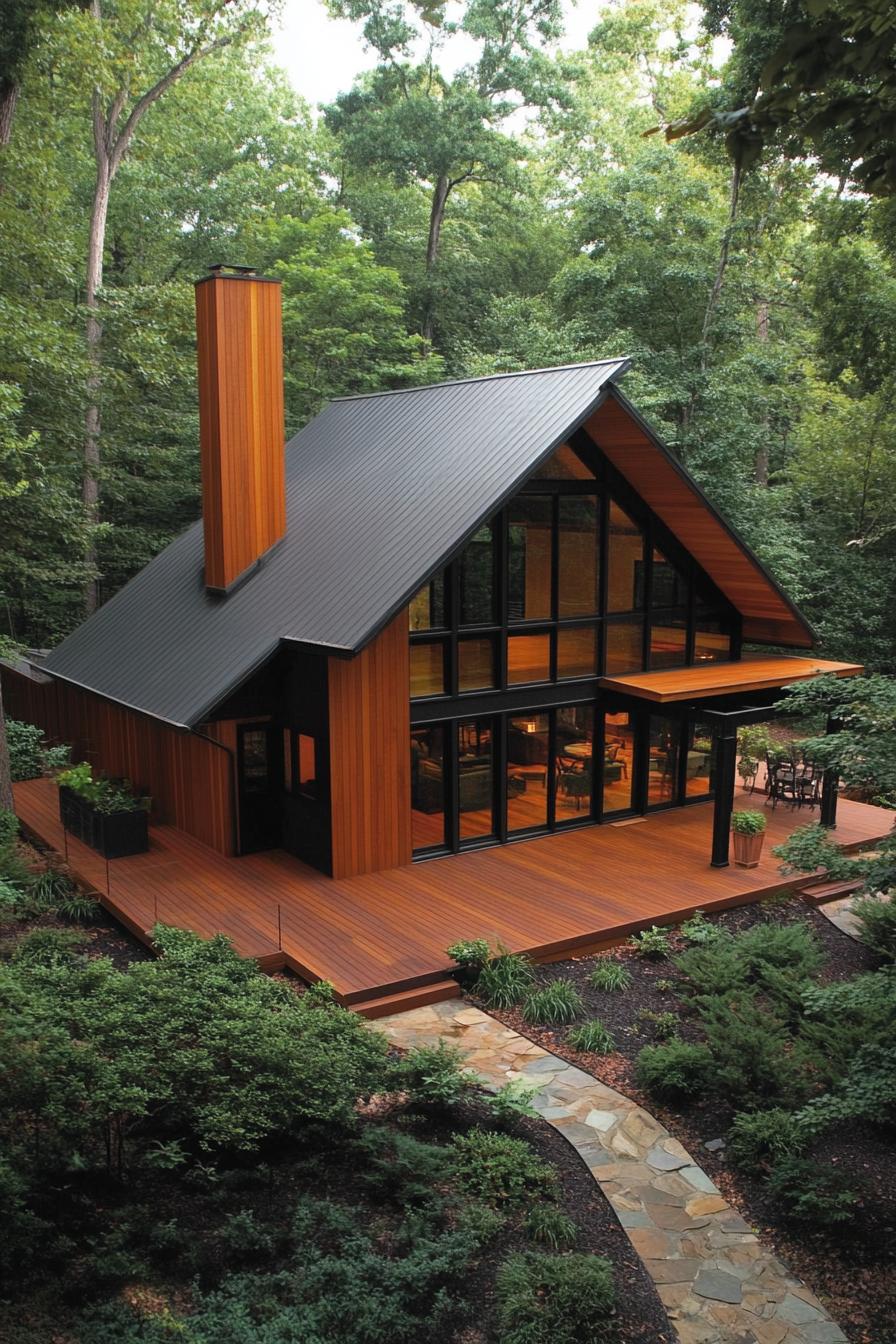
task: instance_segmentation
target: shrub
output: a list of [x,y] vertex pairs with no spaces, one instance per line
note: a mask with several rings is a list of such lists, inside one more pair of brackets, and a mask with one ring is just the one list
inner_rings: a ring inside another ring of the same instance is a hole
[[385,1200],[404,1208],[429,1204],[445,1181],[452,1168],[451,1154],[445,1148],[419,1140],[412,1135],[379,1125],[365,1125],[353,1146],[352,1153],[357,1159],[357,1181],[381,1203]]
[[19,830],[18,818],[13,813],[0,808],[0,879],[15,885],[22,885],[27,879],[28,873],[18,854],[17,845]]
[[523,1004],[523,1016],[527,1022],[543,1025],[556,1025],[572,1022],[584,1007],[581,997],[574,983],[570,979],[559,978],[528,994]]
[[579,1229],[576,1223],[561,1210],[551,1204],[537,1203],[530,1211],[526,1219],[526,1229],[531,1239],[537,1243],[548,1246],[555,1251],[567,1250],[574,1246],[578,1238]]
[[49,910],[57,906],[61,901],[69,899],[74,891],[74,885],[68,877],[57,869],[47,867],[34,876],[30,884],[30,894],[35,906],[43,910]]
[[752,984],[759,986],[789,1006],[798,996],[805,984],[824,962],[824,955],[813,933],[803,924],[772,924],[762,923],[734,936],[721,932],[710,943],[690,947],[675,960],[676,970],[686,978],[688,991],[695,995],[725,995]]
[[452,1142],[455,1178],[458,1187],[470,1195],[489,1204],[513,1204],[526,1202],[534,1195],[554,1195],[556,1176],[553,1170],[543,1162],[524,1140],[496,1132],[475,1128],[468,1133],[456,1136]]
[[644,1047],[638,1054],[636,1062],[636,1074],[639,1084],[660,1101],[674,1102],[689,1099],[704,1087],[712,1069],[712,1057],[706,1046],[691,1044],[676,1038],[661,1045]]
[[520,1119],[536,1117],[538,1113],[532,1106],[532,1099],[540,1090],[538,1085],[527,1083],[522,1077],[510,1081],[488,1097],[488,1104],[492,1119],[497,1123],[503,1125],[511,1125]]
[[81,936],[73,930],[37,928],[24,935],[16,941],[10,950],[10,961],[18,965],[32,967],[56,967],[73,965],[77,958],[77,951],[82,941]]
[[608,1054],[614,1051],[616,1047],[615,1039],[604,1023],[597,1019],[593,1019],[571,1029],[567,1034],[567,1041],[573,1048],[597,1054]]
[[731,817],[731,829],[735,834],[754,835],[764,832],[767,824],[765,815],[761,812],[753,810],[735,810]]
[[657,1039],[667,1040],[676,1035],[678,1031],[679,1023],[678,1015],[671,1011],[657,1012],[645,1009],[638,1012],[637,1021],[639,1027],[646,1027],[652,1030]]
[[37,778],[42,774],[43,766],[42,756],[43,736],[41,729],[31,724],[11,719],[6,719],[6,728],[10,767],[12,780],[16,782]]
[[896,960],[896,901],[891,892],[864,896],[852,904],[852,912],[858,922],[860,940],[881,956],[892,961]]
[[691,945],[704,945],[712,942],[719,937],[722,931],[716,923],[706,918],[704,912],[698,909],[691,918],[683,922],[680,928],[681,935]]
[[805,1100],[811,1089],[809,1053],[798,1039],[795,1043],[780,1016],[759,1003],[754,993],[745,991],[738,994],[703,999],[700,1004],[701,1021],[713,1062],[711,1082],[714,1090],[740,1108],[755,1109],[771,1104],[795,1105]]
[[461,940],[453,944],[446,949],[446,954],[454,960],[459,967],[470,970],[481,970],[489,961],[491,954],[490,944],[484,938],[474,940]]
[[501,1009],[507,1009],[517,1004],[531,988],[535,978],[531,962],[523,955],[510,953],[502,950],[499,955],[482,967],[472,992],[490,1007]]
[[629,941],[635,949],[639,956],[652,960],[659,960],[665,958],[670,952],[670,935],[666,929],[654,925],[650,928],[632,935]]
[[600,961],[588,977],[589,983],[593,988],[605,992],[621,992],[629,988],[632,982],[631,973],[617,960],[605,959]]
[[601,1344],[614,1338],[615,1291],[610,1263],[604,1257],[578,1254],[547,1256],[534,1251],[510,1256],[500,1268],[496,1280],[498,1322],[502,1344]]
[[779,1205],[786,1216],[797,1222],[815,1224],[844,1224],[852,1221],[856,1214],[857,1196],[850,1187],[845,1174],[832,1168],[820,1168],[814,1160],[790,1155],[782,1157],[775,1162],[768,1183],[769,1192]]
[[464,1055],[460,1048],[440,1039],[435,1046],[425,1045],[409,1049],[397,1069],[398,1086],[408,1093],[413,1104],[426,1108],[443,1109],[457,1104],[474,1083],[474,1079],[466,1072]]
[[69,895],[63,897],[57,904],[57,912],[63,918],[74,922],[89,923],[97,917],[101,907],[97,898],[88,893],[73,888]]
[[803,1141],[799,1127],[791,1113],[779,1108],[767,1110],[737,1113],[728,1134],[728,1151],[735,1164],[748,1170],[766,1167],[774,1160],[797,1153]]
[[245,1263],[270,1255],[274,1249],[274,1241],[269,1231],[258,1222],[253,1211],[244,1209],[225,1216],[218,1229],[217,1240],[228,1262]]

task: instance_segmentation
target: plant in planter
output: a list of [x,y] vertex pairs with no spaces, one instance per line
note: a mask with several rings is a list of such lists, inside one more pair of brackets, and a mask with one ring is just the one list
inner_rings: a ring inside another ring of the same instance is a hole
[[757,867],[761,856],[766,823],[766,817],[762,812],[750,810],[733,811],[731,822],[731,828],[734,835],[734,855],[736,864],[746,867]]
[[65,829],[108,858],[116,858],[146,851],[148,847],[148,814],[150,799],[136,796],[131,790],[128,782],[94,778],[90,763],[83,762],[60,773],[57,778],[60,801],[60,816]]
[[473,940],[460,940],[446,949],[446,954],[455,961],[457,968],[453,973],[459,984],[464,988],[471,988],[492,956],[490,945],[486,939],[475,939]]

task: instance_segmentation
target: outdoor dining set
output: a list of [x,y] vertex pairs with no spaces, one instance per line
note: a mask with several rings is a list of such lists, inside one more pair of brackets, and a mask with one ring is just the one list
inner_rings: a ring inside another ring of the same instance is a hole
[[820,803],[824,771],[823,767],[809,758],[794,745],[789,752],[766,753],[767,779],[766,788],[768,800],[775,809],[779,800],[801,809],[804,805],[813,808]]

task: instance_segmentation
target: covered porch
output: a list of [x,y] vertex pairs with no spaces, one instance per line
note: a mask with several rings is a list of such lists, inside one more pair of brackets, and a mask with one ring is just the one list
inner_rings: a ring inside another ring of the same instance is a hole
[[[795,884],[782,876],[771,848],[808,819],[787,807],[767,808],[768,832],[758,868],[710,867],[713,804],[700,804],[339,880],[330,879],[279,849],[234,859],[222,856],[172,826],[152,827],[150,852],[109,862],[62,832],[55,785],[45,779],[15,785],[17,810],[25,826],[50,847],[67,856],[73,870],[138,938],[149,943],[149,931],[157,920],[205,935],[227,934],[241,954],[256,958],[265,969],[289,968],[306,978],[331,980],[342,1000],[373,1015],[395,1009],[395,996],[411,991],[406,1006],[452,994],[446,946],[460,938],[486,937],[539,958],[554,958],[609,944],[653,923],[672,923],[695,911],[744,904]],[[862,848],[885,836],[893,825],[891,812],[842,798],[835,835],[843,847]],[[757,792],[749,798],[749,806],[763,806]]]

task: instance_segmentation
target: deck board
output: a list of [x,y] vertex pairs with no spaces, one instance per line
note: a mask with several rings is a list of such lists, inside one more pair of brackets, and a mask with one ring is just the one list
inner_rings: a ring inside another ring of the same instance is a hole
[[[144,941],[156,919],[209,936],[224,932],[242,955],[256,958],[267,970],[287,966],[303,975],[331,980],[347,1003],[443,978],[449,962],[443,949],[459,938],[487,937],[545,957],[614,940],[651,923],[671,922],[699,908],[721,908],[750,901],[788,886],[770,849],[812,816],[767,807],[768,831],[759,868],[710,868],[712,809],[704,803],[654,814],[638,825],[593,827],[334,881],[280,849],[236,859],[224,857],[172,826],[152,826],[150,852],[109,862],[61,830],[55,786],[40,779],[15,785],[17,810],[24,824],[46,844],[67,855],[74,871],[100,895],[106,907]],[[835,835],[841,846],[864,846],[888,834],[894,814],[841,798]]]

